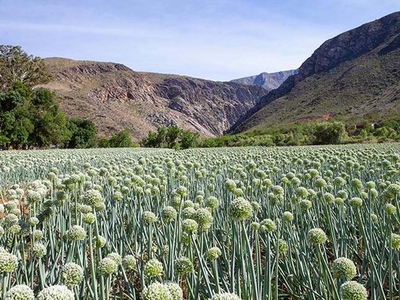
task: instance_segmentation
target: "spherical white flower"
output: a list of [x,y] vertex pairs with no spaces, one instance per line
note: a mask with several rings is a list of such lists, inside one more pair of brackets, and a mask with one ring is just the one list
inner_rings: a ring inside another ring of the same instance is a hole
[[72,241],[80,241],[85,239],[86,235],[86,231],[81,226],[77,225],[73,225],[67,232],[67,238]]
[[5,298],[5,300],[33,300],[35,299],[33,291],[29,286],[25,285],[16,285],[7,291]]
[[96,216],[92,213],[91,212],[84,214],[82,217],[82,221],[86,224],[93,224],[95,222],[96,218]]
[[101,260],[99,264],[99,270],[100,274],[104,276],[108,276],[118,271],[118,266],[112,258],[106,257]]
[[333,261],[332,268],[333,277],[336,278],[344,279],[348,280],[353,278],[356,274],[357,270],[355,265],[352,260],[349,259],[344,257],[339,257]]
[[10,273],[14,271],[17,268],[18,264],[18,260],[17,256],[13,255],[14,254],[9,253],[2,248],[1,247],[2,250],[0,252],[0,274]]
[[233,219],[237,221],[241,221],[249,219],[252,215],[253,213],[253,209],[251,203],[247,200],[241,197],[239,197],[232,201],[230,205],[229,212],[229,213],[232,218]]
[[55,285],[44,289],[38,294],[37,300],[74,300],[74,293],[65,286],[63,285]]
[[38,192],[33,190],[28,190],[27,197],[28,204],[29,203],[35,203],[40,202],[42,198],[41,193]]
[[70,263],[66,263],[63,269],[61,277],[66,284],[68,286],[72,286],[77,285],[82,281],[83,277],[83,268],[77,264],[72,262],[68,262]]
[[123,267],[127,270],[131,270],[135,269],[137,264],[137,260],[136,260],[135,256],[131,255],[127,255],[123,258],[122,263]]
[[96,237],[95,242],[95,246],[98,248],[102,248],[106,245],[107,241],[105,237],[99,235],[99,236]]
[[325,243],[327,239],[327,237],[325,233],[322,229],[318,228],[314,228],[310,230],[309,231],[307,235],[307,239],[310,245],[317,245]]
[[32,256],[35,258],[41,258],[46,255],[47,251],[47,249],[45,245],[41,243],[35,243],[32,248]]
[[181,288],[177,283],[173,282],[167,282],[163,284],[168,288],[168,289],[171,295],[171,300],[183,300],[183,292]]
[[115,263],[119,266],[122,264],[122,257],[117,253],[114,252],[110,253],[106,256],[109,258],[113,259]]
[[161,215],[163,219],[166,223],[169,223],[173,221],[177,218],[177,212],[175,208],[171,206],[165,206],[167,207],[163,208]]
[[157,217],[156,216],[153,212],[149,211],[144,211],[142,215],[142,222],[147,226],[152,224],[156,222],[157,221]]
[[196,221],[191,219],[185,219],[182,223],[182,231],[190,235],[196,234],[198,229],[198,225]]
[[144,274],[149,277],[156,277],[163,274],[164,271],[162,263],[156,259],[150,259],[146,264],[144,268]]
[[94,207],[98,207],[103,200],[101,193],[97,190],[95,189],[91,189],[87,191],[84,194],[82,199],[84,204],[89,205]]
[[219,294],[215,294],[210,300],[241,300],[241,298],[235,294],[231,293],[217,293]]
[[189,258],[185,257],[180,257],[175,260],[175,268],[176,272],[180,275],[183,275],[188,274],[193,272],[194,268],[192,261]]
[[193,217],[194,217],[194,220],[198,223],[198,227],[200,231],[205,231],[209,229],[211,227],[213,220],[212,213],[211,215],[210,211],[205,208],[199,208],[195,213]]
[[344,300],[367,300],[368,296],[368,293],[365,287],[361,284],[355,281],[347,281],[341,285],[340,290],[341,299]]
[[173,299],[171,294],[167,286],[163,284],[156,282],[150,285],[143,290],[142,295],[143,300],[171,300]]
[[205,255],[206,259],[211,261],[217,259],[222,254],[221,250],[217,247],[213,247],[209,249],[208,249]]

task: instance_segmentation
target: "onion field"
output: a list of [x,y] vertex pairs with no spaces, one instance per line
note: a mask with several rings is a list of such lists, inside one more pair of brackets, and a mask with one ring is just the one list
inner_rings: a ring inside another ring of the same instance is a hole
[[209,299],[215,300],[318,299],[365,300],[400,299],[400,144],[395,144],[309,147],[192,149],[180,151],[161,149],[111,149],[20,151],[0,152],[0,299],[13,300],[133,299],[154,300]]

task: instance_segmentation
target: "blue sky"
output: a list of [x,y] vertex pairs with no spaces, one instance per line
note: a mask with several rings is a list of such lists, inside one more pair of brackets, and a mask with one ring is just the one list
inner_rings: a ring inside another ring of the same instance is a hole
[[19,45],[29,54],[42,57],[62,57],[85,60],[108,61],[123,63],[136,71],[143,71],[186,75],[216,80],[227,80],[256,74],[297,68],[326,40],[346,31],[394,12],[400,10],[400,0],[215,0],[97,0],[0,0],[0,44]]

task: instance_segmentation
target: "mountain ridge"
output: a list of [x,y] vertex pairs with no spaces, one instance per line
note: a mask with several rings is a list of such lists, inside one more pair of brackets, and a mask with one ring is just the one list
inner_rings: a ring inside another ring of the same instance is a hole
[[257,103],[267,92],[261,87],[244,85],[232,82],[217,82],[178,75],[136,72],[122,64],[107,62],[81,61],[61,58],[48,58],[43,59],[53,75],[53,80],[42,86],[56,93],[59,97],[60,107],[70,116],[88,119],[92,120],[98,129],[100,137],[110,135],[125,128],[129,129],[134,139],[139,140],[147,135],[148,131],[153,130],[160,126],[178,125],[184,129],[196,131],[205,136],[219,136],[243,114]]
[[270,73],[266,72],[263,72],[257,75],[249,76],[231,80],[233,82],[235,82],[249,85],[251,84],[261,86],[268,91],[270,91],[277,88],[291,75],[297,74],[298,70],[294,69],[292,70],[288,70]]
[[[258,129],[279,122],[288,123],[296,121],[319,119],[323,115],[345,120],[354,116],[360,119],[368,117],[368,113],[372,114],[377,113],[383,116],[390,113],[390,109],[395,109],[398,105],[389,105],[386,112],[372,109],[374,104],[367,101],[379,101],[379,96],[372,85],[376,84],[380,85],[376,89],[393,89],[396,96],[398,91],[395,86],[399,79],[399,55],[398,51],[400,44],[400,12],[396,12],[338,35],[326,41],[300,66],[298,74],[290,76],[276,89],[271,91],[231,127],[228,132],[233,133],[245,131],[254,128]],[[386,100],[385,91],[381,91],[382,97]],[[391,87],[387,87],[385,81],[389,81]],[[352,105],[347,99],[353,100]],[[393,101],[389,99],[385,102]]]

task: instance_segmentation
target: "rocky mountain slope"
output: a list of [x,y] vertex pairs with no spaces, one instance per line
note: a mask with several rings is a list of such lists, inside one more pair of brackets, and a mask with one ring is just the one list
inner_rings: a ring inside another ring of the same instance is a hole
[[199,132],[204,136],[215,136],[220,135],[233,124],[265,95],[267,91],[261,87],[240,84],[233,82],[217,82],[180,76],[135,72],[122,64],[84,61],[77,61],[59,58],[46,58],[45,62],[52,72],[54,79],[44,86],[59,95],[61,108],[70,116],[92,119],[96,125],[100,136],[108,136],[127,127],[131,132],[133,138],[137,140],[146,136],[149,130],[154,130],[159,126],[165,126],[176,124],[183,128]]
[[298,74],[291,76],[277,89],[270,92],[252,109],[231,128],[229,132],[239,132],[251,129],[261,129],[275,123],[289,123],[300,121],[337,119],[352,123],[364,120],[377,121],[387,118],[400,116],[400,12],[396,12],[380,19],[366,24],[337,36],[323,43],[300,67]]
[[271,73],[264,72],[258,75],[246,77],[241,78],[232,80],[232,82],[235,82],[243,84],[252,85],[256,85],[260,86],[264,88],[268,91],[278,88],[289,76],[297,74],[298,70],[286,70],[288,71],[283,71]]

